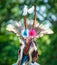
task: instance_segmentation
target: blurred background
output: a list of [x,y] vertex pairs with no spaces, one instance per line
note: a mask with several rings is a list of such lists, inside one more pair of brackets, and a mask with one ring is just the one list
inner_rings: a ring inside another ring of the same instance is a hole
[[[37,12],[36,11],[37,15],[36,15],[37,17],[37,21],[39,21],[39,23],[43,23],[44,25],[46,22],[49,27],[51,24],[51,29],[53,30],[54,34],[48,35],[43,36],[42,38],[36,39],[36,43],[38,44],[38,48],[39,56],[37,62],[41,64],[39,65],[57,65],[57,0],[0,0],[0,65],[11,65],[17,61],[18,53],[19,45],[19,41],[17,36],[13,33],[7,31],[6,28],[7,23],[11,20],[16,20],[18,21],[22,19],[23,18],[22,13],[23,8],[25,4],[29,7],[29,8],[35,4],[36,4],[36,8]],[[33,19],[33,15],[34,14],[30,15],[28,13],[27,18],[32,19]]]

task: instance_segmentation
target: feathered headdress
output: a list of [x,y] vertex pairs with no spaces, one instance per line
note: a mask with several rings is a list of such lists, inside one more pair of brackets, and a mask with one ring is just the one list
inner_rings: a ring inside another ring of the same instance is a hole
[[[16,33],[16,35],[24,38],[25,39],[28,37],[34,38],[38,38],[41,37],[46,34],[52,34],[54,32],[49,28],[44,27],[47,25],[43,25],[41,24],[37,21],[36,20],[36,6],[32,6],[29,10],[27,6],[25,6],[23,10],[23,13],[24,19],[20,20],[19,22],[12,20],[10,20],[10,21],[6,28],[7,30],[12,32]],[[26,18],[27,13],[32,14],[30,13],[34,13],[34,20],[30,20]]]

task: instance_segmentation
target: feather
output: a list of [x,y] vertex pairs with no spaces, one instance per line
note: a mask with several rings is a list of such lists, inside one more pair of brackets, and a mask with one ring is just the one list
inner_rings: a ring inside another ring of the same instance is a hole
[[19,37],[21,34],[21,32],[22,28],[20,24],[19,26],[19,23],[17,21],[11,20],[8,22],[7,28],[6,26],[6,30],[11,31],[9,32],[13,32],[16,33]]
[[28,13],[31,14],[34,12],[34,6],[32,6],[32,7],[28,9]]
[[[24,30],[25,29],[24,24],[24,20],[22,18],[19,22],[15,21],[14,20],[9,23],[6,28],[7,30],[15,33],[19,36],[23,36],[21,34],[23,29]],[[46,26],[46,23],[45,25],[41,24],[37,21],[35,23],[35,27],[34,28],[36,32],[36,36],[34,37],[38,38],[41,37],[46,34],[53,34],[53,31],[49,28],[51,27]],[[32,29],[33,21],[34,20],[31,20],[27,19],[26,24],[27,22],[27,29],[30,30]]]
[[49,28],[51,27],[46,27],[46,25],[44,25],[40,24],[37,28],[36,26],[35,29],[37,33],[36,38],[42,37],[43,35],[48,34],[53,34],[53,31]]
[[[35,37],[39,37],[37,38],[41,37],[46,34],[53,34],[53,31],[49,28],[51,27],[46,25],[48,24],[44,24],[44,25],[39,23],[37,20],[35,23],[35,28],[33,29],[35,29],[37,34],[36,35]],[[27,19],[27,23],[28,29],[31,29],[33,24],[33,20],[31,20]]]
[[26,16],[28,14],[26,13],[32,14],[34,11],[34,6],[32,6],[32,7],[28,9],[27,5],[25,5],[23,11],[23,16]]
[[25,4],[23,11],[23,16],[27,15],[28,9],[26,5]]

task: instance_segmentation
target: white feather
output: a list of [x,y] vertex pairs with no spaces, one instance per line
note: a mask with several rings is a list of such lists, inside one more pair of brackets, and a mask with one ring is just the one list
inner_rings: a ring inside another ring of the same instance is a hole
[[31,14],[34,12],[34,6],[32,6],[29,10],[28,8],[28,13]]
[[27,15],[28,9],[28,8],[25,4],[23,11],[23,16]]
[[28,8],[25,4],[23,11],[23,16],[27,15],[27,13],[32,14],[34,11],[34,6],[32,6],[32,7],[28,9]]
[[8,26],[7,24],[6,30],[11,31],[16,33],[16,32],[13,25],[9,24]]
[[42,32],[44,34],[53,34],[53,31],[50,29],[48,29]]
[[11,24],[15,26],[19,26],[19,25],[18,21],[13,20],[9,20],[8,23],[9,24]]

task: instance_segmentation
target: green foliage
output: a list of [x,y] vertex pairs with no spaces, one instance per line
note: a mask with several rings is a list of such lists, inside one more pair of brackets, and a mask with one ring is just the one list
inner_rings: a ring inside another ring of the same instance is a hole
[[[22,15],[22,11],[24,4],[27,4],[29,8],[30,7],[34,4],[36,4],[36,7],[37,5],[40,9],[38,10],[38,14],[42,16],[44,19],[43,21],[41,18],[37,17],[37,19],[41,24],[42,22],[45,23],[45,21],[48,21],[52,23],[52,28],[54,32],[54,34],[50,35],[46,35],[39,39],[36,39],[36,43],[38,44],[38,48],[39,56],[37,62],[41,64],[42,65],[57,65],[57,18],[56,20],[57,12],[57,0],[0,0],[0,65],[11,65],[16,62],[18,55],[19,41],[17,36],[16,38],[16,35],[7,31],[6,30],[6,25],[8,21],[12,19],[17,20],[19,21],[22,17],[23,19]],[[39,11],[41,10],[41,6],[45,6],[46,8],[45,12],[43,12],[43,14]],[[29,18],[32,18],[32,15],[28,16],[30,15],[26,16]],[[45,15],[46,16],[43,15],[44,13]]]

